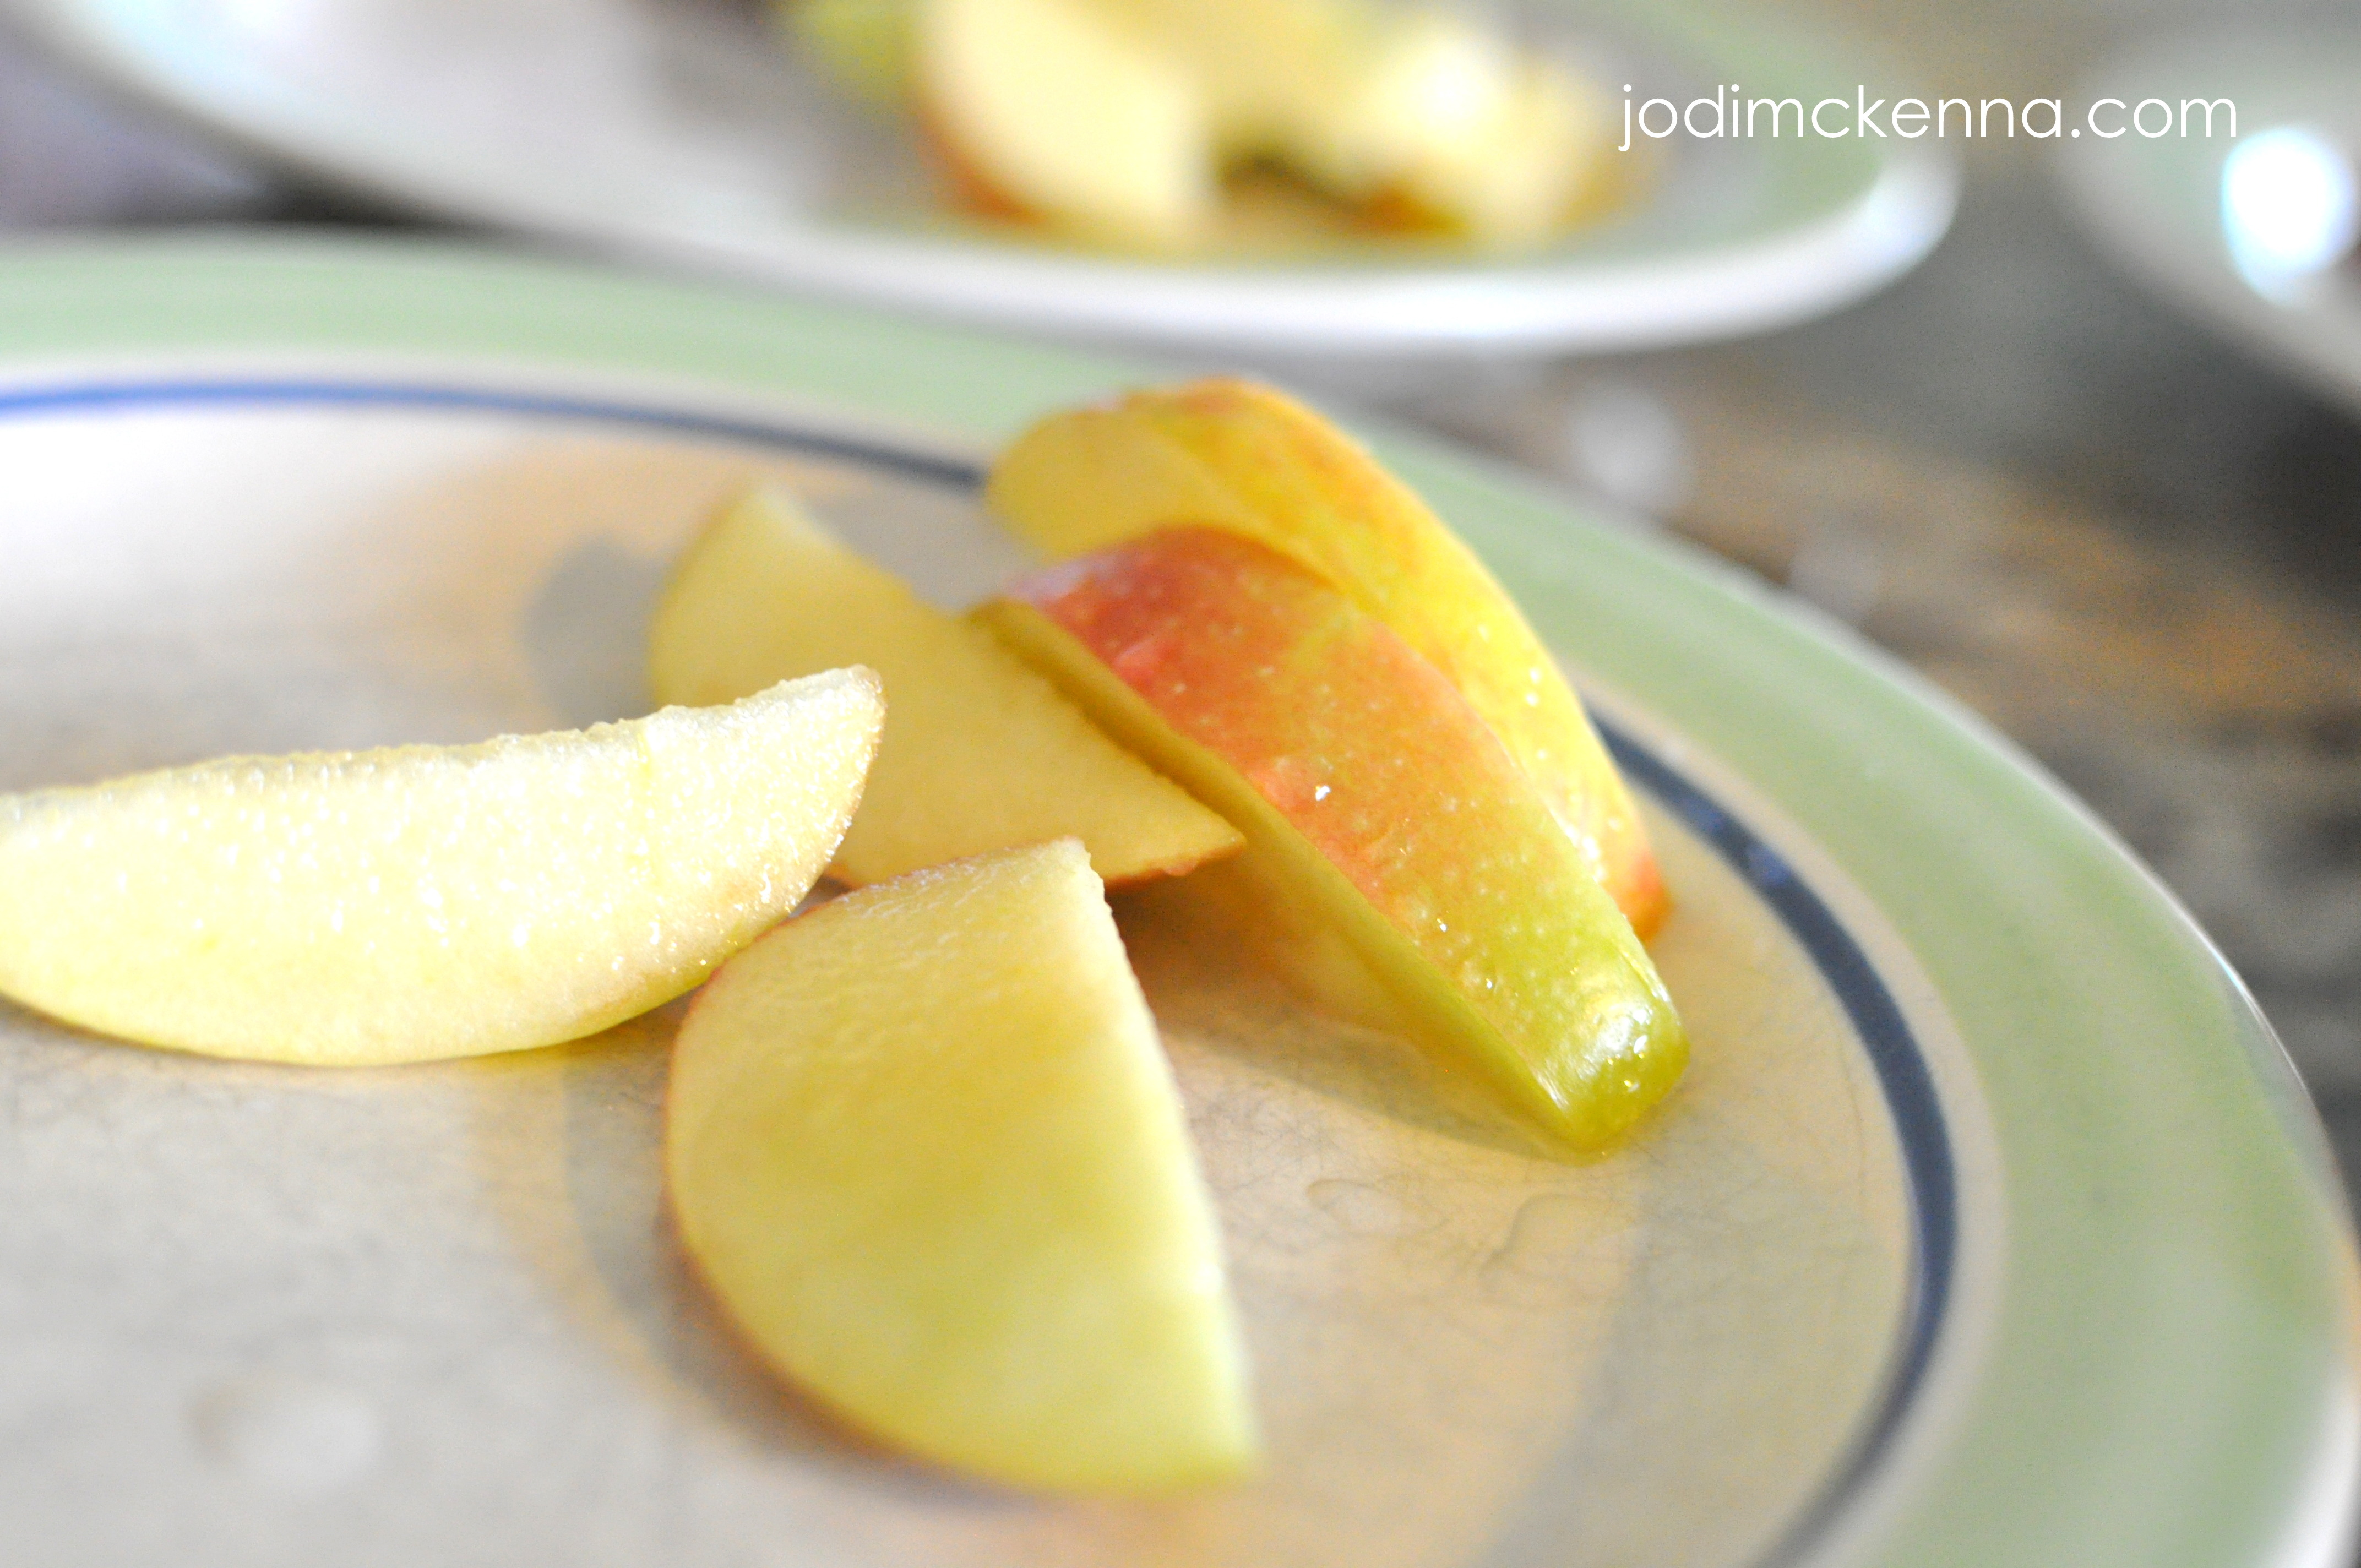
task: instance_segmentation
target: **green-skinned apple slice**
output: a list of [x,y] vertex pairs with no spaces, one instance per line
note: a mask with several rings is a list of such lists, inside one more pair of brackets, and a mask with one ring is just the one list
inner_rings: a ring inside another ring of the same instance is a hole
[[1572,687],[1509,596],[1434,512],[1362,446],[1315,411],[1265,386],[1219,378],[1135,392],[1109,404],[1052,413],[1010,444],[994,463],[986,493],[994,512],[1048,559],[1063,559],[1181,522],[1213,525],[1258,541],[1323,576],[1447,675],[1534,780],[1598,876],[1644,938],[1662,921],[1669,904],[1642,823]]
[[1235,873],[1258,878],[1279,901],[1310,905],[1343,935],[1427,1041],[1483,1071],[1562,1138],[1594,1147],[1623,1132],[1676,1080],[1686,1058],[1686,1037],[1646,952],[1539,790],[1450,680],[1324,579],[1256,542],[1213,529],[1177,529],[1137,538],[1025,579],[978,613],[1115,736],[1237,826],[1248,840]]

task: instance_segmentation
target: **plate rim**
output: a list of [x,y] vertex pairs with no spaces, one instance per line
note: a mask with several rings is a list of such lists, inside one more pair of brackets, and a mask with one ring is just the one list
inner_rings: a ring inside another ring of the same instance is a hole
[[[1833,806],[1796,784],[1815,777],[1810,735],[1788,739],[1765,766],[1754,721],[1713,713],[1714,664],[1736,646],[1844,693],[1844,712],[1811,708],[1822,726],[1889,721],[1938,753],[1941,782],[1965,800],[1993,791],[2115,904],[2121,923],[2170,970],[2175,992],[2216,998],[2220,1014],[2192,1018],[2158,1048],[2204,1064],[2250,1102],[2221,1135],[2257,1161],[2254,1190],[2278,1207],[2247,1218],[2279,1240],[2300,1308],[2288,1324],[2240,1322],[2241,1332],[2288,1335],[2312,1402],[2269,1412],[2273,1441],[2298,1452],[2310,1472],[2270,1498],[2229,1498],[2237,1558],[2257,1564],[2328,1564],[2353,1530],[2356,1292],[2349,1222],[2300,1086],[2250,1001],[2178,905],[2085,810],[1999,737],[1881,653],[1693,551],[1615,532],[1532,477],[1426,439],[1382,435],[1380,448],[1466,528],[1556,640],[1580,594],[1573,565],[1612,580],[1617,597],[1709,611],[1719,631],[1670,662],[1608,614],[1575,639],[1581,662],[1722,759],[1831,856],[1922,955],[1927,911],[1871,847],[1850,853],[1842,813],[1858,810],[1864,785]],[[448,357],[701,383],[720,392],[818,398],[868,408],[912,430],[935,429],[965,444],[1003,438],[1036,409],[1149,374],[1138,366],[875,315],[451,245],[354,238],[162,237],[0,247],[0,364],[12,378],[53,364],[321,353]],[[2025,1358],[2026,1324],[2003,1321],[1957,1438],[1933,1457],[1935,1474],[1874,1535],[1849,1541],[1843,1562],[2220,1562],[2209,1538],[2158,1558],[2135,1539],[2095,1552],[2059,1519],[2044,1554],[1972,1555],[1977,1541],[2014,1541],[2026,1519],[1993,1518],[2002,1503],[2046,1504],[2004,1488],[2012,1438],[2029,1443],[2020,1412],[1993,1409],[1995,1376]],[[1930,957],[1929,970],[1968,1038],[2003,1124],[2026,1113],[1978,998],[1963,1008],[1953,980]],[[2135,1497],[2092,1489],[2065,1504],[2178,1503],[2171,1487],[2201,1488],[2211,1474],[2158,1470]],[[2048,1283],[2013,1229],[2004,1320]],[[2026,1172],[2007,1169],[2014,1222]],[[2224,1429],[2207,1460],[2243,1433]]]

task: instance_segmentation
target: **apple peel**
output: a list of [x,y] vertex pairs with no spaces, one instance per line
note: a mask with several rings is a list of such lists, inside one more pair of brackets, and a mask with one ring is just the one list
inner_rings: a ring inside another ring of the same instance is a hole
[[1249,381],[1213,378],[1134,392],[1110,405],[1068,410],[1044,418],[1004,450],[988,477],[987,503],[1013,532],[1049,560],[1064,559],[1180,523],[1212,525],[1257,541],[1327,579],[1447,675],[1538,785],[1576,846],[1643,938],[1659,926],[1670,905],[1642,823],[1618,773],[1559,666],[1503,588],[1424,502],[1327,419],[1274,389]]
[[1274,906],[1307,905],[1344,936],[1427,1042],[1480,1071],[1559,1137],[1597,1147],[1625,1133],[1678,1079],[1687,1058],[1687,1039],[1646,951],[1532,782],[1445,675],[1323,578],[1246,538],[1203,528],[1166,530],[1041,572],[982,609],[985,620],[1114,735],[1221,812],[1247,838],[1235,874],[1259,879]]

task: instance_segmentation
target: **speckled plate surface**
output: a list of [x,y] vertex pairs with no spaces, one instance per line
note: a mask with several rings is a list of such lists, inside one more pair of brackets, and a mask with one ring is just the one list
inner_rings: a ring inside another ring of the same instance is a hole
[[[1224,252],[1176,262],[1087,253],[1026,230],[955,217],[905,128],[853,109],[801,67],[746,0],[3,0],[0,13],[87,71],[281,163],[409,208],[654,261],[1033,329],[1256,353],[1405,354],[1510,346],[1617,350],[1712,338],[1786,324],[1846,304],[1913,267],[1949,226],[1956,171],[1936,143],[1766,137],[1741,142],[1632,137],[1645,196],[1535,256],[1494,260],[1436,246],[1334,240],[1274,257]],[[1797,32],[1667,0],[1534,0],[1521,16],[1617,97],[1623,83],[1681,104],[1730,82],[1775,97],[1850,96],[1862,71]]]
[[[858,1445],[746,1359],[686,1273],[663,1210],[654,1150],[670,1012],[573,1047],[475,1063],[330,1074],[190,1060],[81,1035],[0,1006],[0,1554],[12,1563],[1719,1563],[2328,1564],[2350,1530],[2355,1452],[2353,1254],[2308,1108],[2257,1014],[2185,919],[2083,813],[1988,735],[1864,651],[1700,561],[1605,528],[1517,478],[1432,446],[1390,440],[1385,451],[1496,565],[1593,691],[1659,831],[1681,906],[1658,947],[1699,1049],[1678,1095],[1628,1147],[1589,1162],[1554,1160],[1400,1042],[1319,1024],[1224,952],[1180,943],[1148,907],[1124,913],[1221,1206],[1272,1452],[1252,1484],[1159,1504],[1060,1503],[979,1489]],[[1017,558],[974,507],[979,459],[1039,410],[1139,378],[1137,369],[867,316],[450,249],[227,240],[24,247],[0,260],[0,788],[82,780],[222,752],[480,737],[635,711],[641,622],[667,558],[715,499],[755,475],[791,484],[844,532],[948,603],[983,592]]]

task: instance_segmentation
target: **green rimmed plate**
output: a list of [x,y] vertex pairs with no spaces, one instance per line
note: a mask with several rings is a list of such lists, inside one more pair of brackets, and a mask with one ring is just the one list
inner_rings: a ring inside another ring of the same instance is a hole
[[[332,1076],[185,1060],[0,1016],[0,1535],[14,1559],[89,1562],[892,1562],[2329,1563],[2345,1545],[2355,1476],[2354,1273],[2345,1222],[2309,1111],[2257,1014],[2182,916],[2087,817],[1984,732],[1879,660],[1698,560],[1600,528],[1512,475],[1397,439],[1386,451],[1492,562],[1593,688],[1662,833],[1682,907],[1659,947],[1700,1046],[1692,1078],[1631,1148],[1581,1166],[1548,1161],[1398,1045],[1324,1028],[1139,911],[1130,927],[1220,1199],[1273,1444],[1269,1473],[1235,1491],[1159,1505],[1059,1505],[976,1491],[863,1449],[772,1385],[715,1324],[665,1233],[652,1151],[667,1018],[561,1050],[442,1068]],[[67,781],[224,751],[444,739],[605,716],[636,701],[636,623],[670,551],[718,494],[775,477],[939,598],[972,594],[1014,561],[972,503],[978,458],[1037,411],[1136,378],[1125,367],[873,317],[461,250],[230,240],[23,247],[0,262],[1,786]]]

